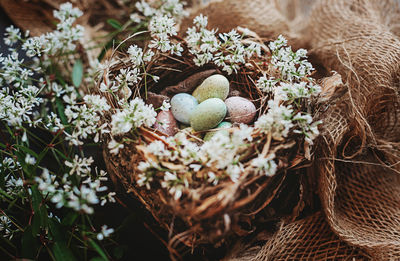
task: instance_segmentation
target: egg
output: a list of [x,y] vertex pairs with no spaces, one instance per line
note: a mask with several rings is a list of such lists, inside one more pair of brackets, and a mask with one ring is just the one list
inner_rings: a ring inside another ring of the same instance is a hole
[[223,134],[228,136],[229,135],[229,131],[223,129],[228,129],[232,127],[232,124],[229,122],[221,122],[221,123],[217,125],[216,129],[220,129],[222,130],[211,131],[207,133],[204,137],[204,141],[208,141],[211,140],[213,136],[214,136],[218,133],[223,133]]
[[171,111],[160,111],[157,116],[156,118],[156,122],[154,126],[155,129],[167,135],[168,136],[172,136],[176,134],[178,130],[178,125]]
[[192,96],[192,95],[185,93],[179,93],[175,95],[171,99],[170,103],[171,107],[171,111],[176,120],[177,120],[182,123],[189,125],[190,123],[190,116],[193,111],[198,105],[197,99]]
[[228,118],[231,122],[238,123],[243,123],[248,124],[252,122],[253,121],[256,114],[256,108],[254,104],[249,100],[242,97],[231,97],[227,99],[226,98],[225,102],[228,112]]
[[225,118],[227,110],[225,103],[221,99],[217,98],[211,98],[204,101],[197,106],[192,113],[190,119],[190,124],[192,128],[196,131],[201,131],[210,129],[215,127]]
[[201,85],[196,88],[192,94],[197,100],[200,103],[210,98],[218,98],[224,100],[226,99],[229,93],[229,82],[228,80],[225,76],[217,74],[209,77],[204,80]]

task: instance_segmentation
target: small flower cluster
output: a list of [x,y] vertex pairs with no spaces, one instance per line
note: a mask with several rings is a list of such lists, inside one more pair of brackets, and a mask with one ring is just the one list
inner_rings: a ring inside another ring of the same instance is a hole
[[[100,196],[97,194],[104,193],[107,189],[107,187],[101,185],[101,182],[107,181],[107,173],[102,170],[96,175],[91,175],[92,170],[90,166],[93,162],[93,158],[81,158],[76,155],[72,161],[65,161],[65,165],[71,170],[67,173],[66,173],[60,178],[55,174],[51,174],[48,169],[44,168],[41,177],[34,177],[38,185],[38,189],[47,195],[51,202],[55,204],[58,209],[65,206],[73,209],[78,212],[81,211],[88,214],[93,214],[93,205],[99,204],[103,205],[107,202],[115,202],[114,196],[116,192],[110,192],[106,195]],[[81,180],[80,185],[74,185],[74,180]]]
[[262,133],[267,134],[271,134],[272,138],[279,140],[283,140],[289,134],[289,130],[293,127],[292,119],[293,115],[293,110],[291,106],[286,106],[281,104],[276,100],[269,100],[268,105],[269,109],[267,113],[262,115],[258,119],[255,123],[255,128],[259,129]]
[[184,4],[178,0],[162,0],[158,6],[152,6],[147,2],[142,0],[134,5],[142,15],[138,13],[134,13],[130,15],[131,20],[136,23],[140,23],[144,20],[148,21],[155,17],[160,17],[165,16],[169,17],[174,18],[178,21],[189,14],[184,8]]
[[270,43],[269,47],[271,51],[271,64],[273,68],[279,71],[281,78],[276,78],[272,77],[268,78],[264,76],[260,77],[255,86],[262,91],[273,95],[273,100],[268,100],[268,111],[255,122],[255,126],[265,134],[270,133],[275,140],[282,140],[288,136],[290,130],[294,127],[293,132],[304,134],[306,141],[311,145],[314,138],[319,134],[318,130],[318,126],[321,122],[313,122],[311,115],[303,112],[299,112],[294,116],[294,112],[297,108],[298,101],[305,100],[317,95],[321,92],[321,87],[307,78],[314,69],[311,64],[306,59],[306,55],[307,51],[303,49],[293,52],[291,48],[287,46],[287,41],[281,34],[277,40]]
[[0,218],[0,232],[5,238],[12,239],[13,235],[13,232],[15,232],[12,228],[12,223],[8,216],[4,215],[1,215]]
[[175,43],[169,39],[173,36],[177,35],[176,26],[176,22],[178,22],[184,17],[188,15],[188,12],[184,10],[183,5],[185,5],[178,0],[163,0],[154,6],[145,1],[141,0],[135,4],[136,9],[142,14],[134,13],[131,16],[131,20],[136,23],[148,23],[148,30],[150,31],[152,38],[148,47],[165,52],[171,52],[171,54],[181,55],[183,49],[179,43]]
[[187,30],[187,35],[186,39],[190,52],[195,56],[194,61],[196,65],[201,66],[207,63],[213,62],[218,66],[222,67],[222,70],[230,74],[237,71],[240,65],[246,63],[253,55],[260,56],[261,54],[261,48],[259,44],[255,43],[245,46],[242,41],[245,35],[241,35],[235,30],[233,30],[228,33],[220,33],[217,38],[215,29],[210,30],[206,29],[208,22],[208,18],[202,15],[198,15],[193,21],[195,26],[192,27]]
[[17,172],[21,171],[21,166],[19,162],[15,162],[12,158],[6,156],[0,164],[0,173],[9,173],[5,177],[5,190],[9,196],[14,197],[21,195],[23,192],[23,181],[20,177],[16,178],[15,177]]
[[304,49],[300,49],[295,52],[293,52],[290,46],[287,46],[287,41],[281,34],[277,40],[270,43],[269,47],[272,52],[271,63],[274,67],[278,69],[281,75],[281,79],[287,81],[292,82],[298,80],[300,80],[310,74],[314,69],[311,63],[307,61],[307,51]]
[[183,49],[180,43],[173,43],[170,38],[171,37],[177,35],[175,24],[175,20],[167,16],[156,16],[151,19],[149,25],[149,29],[151,33],[152,39],[148,47],[156,49],[162,52],[169,52],[176,55],[181,56]]
[[275,89],[275,97],[277,97],[281,100],[286,101],[290,101],[292,102],[299,99],[310,99],[311,97],[312,96],[317,94],[321,92],[321,86],[306,82],[294,83],[289,83],[281,82],[279,86]]
[[[33,69],[26,68],[23,64],[24,60],[18,58],[18,53],[14,51],[6,57],[0,57],[0,61],[1,65],[0,70],[0,83],[9,86],[3,87],[0,91],[0,120],[4,120],[9,126],[19,126],[26,122],[30,124],[34,124],[31,120],[34,109],[42,103],[43,99],[38,96],[40,89],[37,87],[29,83],[31,77],[34,73]],[[36,69],[40,71],[40,68]]]
[[73,8],[72,3],[65,3],[60,5],[60,9],[53,12],[54,17],[60,21],[57,25],[57,30],[53,31],[41,36],[29,38],[24,42],[22,47],[26,52],[29,57],[46,55],[46,57],[51,56],[64,54],[75,50],[76,46],[74,42],[82,38],[84,33],[84,28],[80,25],[74,25],[74,23],[78,17],[82,16],[83,13],[77,8]]
[[70,143],[72,145],[78,146],[83,144],[83,139],[88,139],[90,136],[95,135],[94,141],[98,143],[100,134],[109,133],[106,122],[99,127],[100,117],[104,112],[109,110],[110,108],[105,98],[98,95],[86,95],[83,99],[86,103],[77,105],[77,97],[76,92],[73,92],[68,95],[64,95],[64,101],[68,104],[65,109],[65,114],[67,117],[68,122],[72,127],[72,132],[64,131],[66,138]]
[[130,101],[123,109],[119,110],[114,114],[112,116],[111,126],[112,126],[111,132],[116,135],[121,134],[127,133],[133,128],[135,129],[141,126],[151,127],[155,122],[156,113],[152,106],[145,104],[143,100],[137,97]]

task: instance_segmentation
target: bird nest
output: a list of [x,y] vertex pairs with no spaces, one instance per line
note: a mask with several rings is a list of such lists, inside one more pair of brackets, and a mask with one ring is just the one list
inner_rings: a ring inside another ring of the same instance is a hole
[[[207,244],[218,246],[234,237],[248,235],[256,229],[257,225],[286,217],[293,220],[300,212],[313,193],[306,189],[310,182],[303,173],[312,156],[312,139],[318,134],[316,121],[312,120],[318,87],[308,73],[312,70],[304,58],[305,54],[302,50],[294,52],[287,46],[283,36],[273,42],[264,40],[247,31],[247,35],[238,40],[241,46],[255,48],[254,55],[233,66],[222,66],[213,60],[198,64],[199,50],[195,51],[187,39],[173,37],[172,41],[179,43],[183,50],[179,55],[168,53],[156,52],[150,61],[142,64],[143,75],[134,85],[118,89],[114,92],[100,91],[102,85],[110,85],[122,73],[138,67],[125,52],[115,53],[113,62],[104,69],[98,92],[105,97],[113,107],[105,120],[109,125],[113,123],[115,113],[125,110],[122,102],[144,106],[137,101],[144,101],[150,109],[157,109],[177,93],[192,93],[209,75],[222,74],[230,81],[229,96],[241,96],[253,102],[257,110],[254,121],[248,125],[235,123],[227,130],[228,134],[215,136],[209,141],[204,141],[203,137],[208,131],[195,131],[189,128],[180,128],[174,136],[168,136],[150,123],[132,128],[129,132],[110,135],[106,133],[105,140],[114,143],[103,151],[109,173],[144,205],[160,226],[169,232],[169,249],[174,255],[182,251],[181,247],[195,248]],[[285,57],[293,57],[291,61],[285,61]]]

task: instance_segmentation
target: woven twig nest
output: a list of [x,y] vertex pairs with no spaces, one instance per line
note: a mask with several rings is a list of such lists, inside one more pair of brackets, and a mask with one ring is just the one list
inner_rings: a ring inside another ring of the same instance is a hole
[[[114,107],[107,121],[112,122],[111,114],[121,110],[121,103],[117,99],[132,101],[138,97],[156,109],[177,93],[192,93],[209,75],[222,74],[230,81],[230,89],[229,96],[240,96],[252,101],[257,109],[256,124],[261,117],[271,114],[272,106],[289,109],[291,115],[284,119],[291,121],[286,130],[277,130],[281,127],[274,126],[269,131],[254,127],[254,123],[247,125],[234,123],[228,131],[228,141],[234,143],[233,139],[240,139],[241,144],[234,151],[233,163],[227,167],[218,166],[222,162],[201,150],[206,142],[201,139],[206,131],[196,132],[187,128],[179,131],[175,136],[170,137],[152,127],[141,126],[128,133],[113,136],[113,141],[124,145],[116,154],[105,148],[104,156],[109,171],[118,183],[122,183],[127,191],[133,193],[151,213],[160,226],[170,232],[169,244],[171,252],[181,244],[191,248],[204,244],[219,245],[231,237],[247,235],[255,230],[259,224],[285,217],[293,219],[297,216],[310,196],[303,189],[309,182],[302,173],[302,167],[308,163],[311,157],[310,144],[313,137],[308,136],[305,142],[305,131],[313,135],[317,134],[316,125],[308,122],[306,128],[300,119],[296,122],[295,117],[314,112],[311,90],[304,86],[317,87],[309,76],[297,77],[296,82],[302,82],[305,92],[302,98],[279,100],[275,91],[266,91],[268,80],[278,79],[271,85],[276,85],[280,82],[295,84],[281,78],[283,69],[271,64],[272,55],[267,42],[250,33],[249,36],[240,40],[243,46],[260,46],[261,53],[240,64],[233,70],[227,72],[213,62],[208,62],[200,66],[194,62],[196,57],[184,39],[174,38],[174,42],[184,47],[181,55],[158,53],[143,67],[148,77],[144,76],[139,82],[130,88],[123,88],[115,94],[99,91]],[[120,57],[104,70],[99,86],[111,84],[122,70],[137,68],[127,55],[120,53]],[[198,148],[191,160],[181,153],[185,148],[185,142]],[[170,154],[160,156],[148,145],[155,143]],[[215,147],[225,154],[233,153],[228,147]],[[152,167],[143,168],[145,162],[157,163]],[[212,142],[218,143],[218,138],[207,143],[210,150]],[[172,173],[178,179],[165,178]],[[264,78],[264,90],[260,87]],[[159,77],[158,81],[154,81],[154,75]]]

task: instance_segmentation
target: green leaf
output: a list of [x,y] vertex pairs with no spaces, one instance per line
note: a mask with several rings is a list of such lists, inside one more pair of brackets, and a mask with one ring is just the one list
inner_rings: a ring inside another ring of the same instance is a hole
[[103,259],[108,261],[109,260],[104,252],[101,248],[94,240],[90,239],[89,238],[89,242],[90,244]]
[[68,161],[72,160],[69,158],[60,151],[54,148],[52,148],[52,151],[56,154],[54,155],[59,155],[61,158],[67,161]]
[[66,242],[58,242],[56,241],[53,246],[52,249],[53,252],[56,260],[59,261],[74,261],[76,260],[72,253],[65,243]]
[[20,257],[27,258],[31,258],[33,259],[36,255],[39,245],[37,239],[32,234],[32,228],[33,227],[29,226],[24,231],[22,238],[22,256]]
[[69,212],[65,217],[64,219],[63,217],[61,224],[65,226],[70,226],[74,223],[78,216],[78,213],[76,212]]
[[105,259],[101,257],[95,257],[91,259],[89,260],[91,261],[105,261]]
[[40,219],[40,224],[43,228],[47,227],[48,215],[47,211],[46,206],[43,201],[43,198],[41,193],[38,189],[38,187],[39,186],[35,185],[31,187],[32,193],[32,204],[34,211],[35,215],[38,215]]
[[107,23],[113,27],[114,28],[118,30],[122,29],[122,26],[117,20],[113,19],[109,19],[108,18]]
[[39,213],[41,211],[39,210],[42,199],[42,196],[37,187],[37,185],[35,185],[31,187],[32,193],[32,206],[35,213]]
[[15,151],[13,152],[17,155],[17,159],[20,164],[22,168],[25,173],[31,175],[31,173],[28,165],[26,164],[25,159],[25,155],[23,154],[19,151]]
[[75,87],[79,87],[82,81],[83,77],[83,65],[81,60],[79,58],[75,63],[73,67],[72,74],[72,80],[73,84]]
[[58,261],[72,261],[76,260],[72,252],[67,246],[65,236],[67,234],[66,231],[63,231],[63,228],[59,222],[54,218],[48,220],[50,232],[54,239],[54,244],[52,248],[55,258]]
[[32,235],[35,236],[39,233],[40,229],[40,225],[41,221],[40,216],[39,214],[35,214],[33,215],[32,224]]
[[66,85],[66,82],[65,82],[61,73],[57,68],[55,68],[56,72],[55,70],[56,78],[62,85]]
[[14,148],[15,147],[19,149],[27,154],[29,154],[33,156],[37,159],[38,158],[38,154],[32,150],[24,146],[16,144],[14,144]]
[[57,97],[56,100],[56,104],[57,108],[61,121],[64,125],[68,125],[67,117],[66,116],[64,110],[65,112],[65,109],[63,103],[61,99]]
[[114,257],[117,259],[122,259],[125,253],[128,249],[129,248],[125,245],[120,245],[122,246],[118,246],[114,248],[113,253]]
[[47,146],[44,150],[43,149],[39,155],[38,155],[36,164],[34,165],[37,166],[38,166],[41,161],[47,153],[49,148]]
[[19,199],[17,196],[16,198],[12,200],[9,204],[7,208],[9,210],[11,210],[18,200]]

